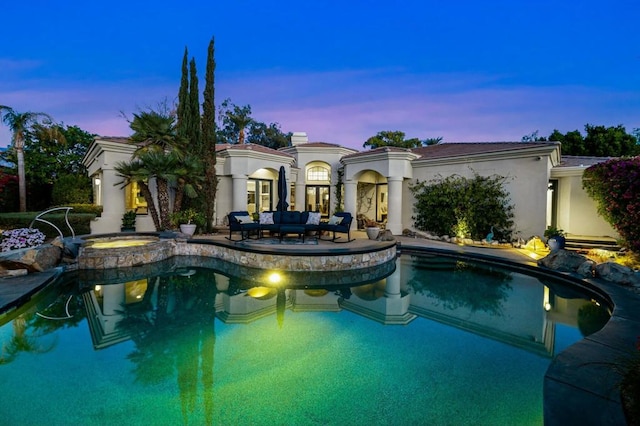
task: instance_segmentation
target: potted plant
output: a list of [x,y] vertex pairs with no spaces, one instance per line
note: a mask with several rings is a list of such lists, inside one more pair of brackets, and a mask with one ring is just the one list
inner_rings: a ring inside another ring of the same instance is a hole
[[129,210],[124,213],[122,217],[121,232],[135,232],[136,221],[137,215],[136,210]]
[[367,235],[370,240],[374,240],[377,239],[380,233],[381,229],[377,223],[367,218],[365,220],[365,226]]
[[173,213],[172,217],[174,222],[178,224],[182,233],[192,236],[195,232],[198,224],[202,224],[204,221],[201,214],[194,209],[190,208],[183,211]]
[[552,252],[560,249],[564,249],[566,241],[564,231],[553,226],[548,226],[543,235],[547,238],[547,244]]

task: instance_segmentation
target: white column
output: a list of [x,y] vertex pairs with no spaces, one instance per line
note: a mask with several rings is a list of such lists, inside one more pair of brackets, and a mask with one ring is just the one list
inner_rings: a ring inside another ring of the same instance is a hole
[[247,210],[247,175],[232,175],[232,211],[242,211]]
[[298,173],[295,188],[295,204],[294,208],[298,211],[306,211],[306,194],[305,179],[305,175],[302,168]]
[[349,180],[344,182],[344,208],[345,212],[349,212],[353,217],[351,229],[357,229],[357,221],[356,217],[357,213],[356,209],[357,203],[357,182],[355,181]]
[[393,299],[401,299],[401,282],[400,284],[401,273],[400,269],[396,269],[396,271],[386,278],[385,297]]
[[403,184],[403,177],[388,177],[388,212],[386,229],[390,230],[395,235],[401,235],[403,230],[402,219],[403,197],[402,198]]

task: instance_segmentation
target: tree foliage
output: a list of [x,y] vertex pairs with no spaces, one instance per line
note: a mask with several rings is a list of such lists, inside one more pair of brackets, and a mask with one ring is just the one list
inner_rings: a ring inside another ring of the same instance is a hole
[[178,135],[181,137],[186,138],[188,133],[187,129],[190,127],[188,121],[190,116],[189,87],[188,53],[187,47],[185,47],[181,70],[181,82],[179,88],[177,110],[176,108],[177,121],[176,126]]
[[[137,182],[146,201],[155,226],[158,231],[170,229],[171,225],[170,217],[171,211],[169,192],[169,188],[173,186],[178,188],[176,195],[182,194],[186,184],[195,182],[194,176],[201,176],[201,164],[198,157],[187,155],[185,151],[184,139],[180,138],[177,131],[175,117],[167,108],[157,110],[139,111],[130,122],[130,126],[134,133],[129,139],[138,146],[133,159],[130,163],[118,163],[115,168],[119,176],[124,179],[117,185],[125,186],[132,182]],[[150,179],[155,179],[157,188],[155,200],[146,184]],[[195,164],[186,164],[187,161]]]
[[486,177],[475,174],[474,178],[467,178],[456,175],[441,177],[425,182],[419,182],[409,188],[416,199],[413,218],[417,229],[434,233],[438,235],[454,235],[461,238],[483,239],[493,228],[495,239],[510,241],[513,225],[513,207],[510,203],[509,193],[504,189],[504,184],[507,178],[496,175]]
[[190,62],[189,96],[189,117],[187,135],[189,149],[193,152],[199,152],[201,147],[201,125],[199,101],[199,97],[198,80],[195,59],[192,58]]
[[9,173],[1,168],[0,169],[0,211],[5,212],[17,211],[19,206],[18,201],[18,179],[16,175]]
[[56,180],[62,176],[70,174],[86,174],[86,169],[82,163],[83,158],[94,139],[95,135],[87,132],[76,126],[66,126],[62,124],[56,124],[45,126],[39,124],[34,126],[32,130],[28,132],[25,144],[25,172],[28,181],[33,184],[51,183],[55,184]]
[[206,221],[205,228],[206,233],[212,231],[215,201],[217,190],[217,179],[215,167],[217,162],[216,153],[216,146],[217,138],[216,133],[215,110],[215,70],[216,66],[215,59],[215,41],[213,37],[209,42],[206,68],[202,123],[202,158],[204,158],[204,169],[205,173],[204,182],[204,195],[205,217]]
[[218,139],[220,143],[237,144],[244,144],[245,140],[246,129],[249,124],[253,122],[251,115],[251,105],[240,106],[233,104],[228,97],[221,104],[218,112],[221,125],[218,131]]
[[551,134],[547,139],[550,141],[557,141],[562,143],[561,151],[563,155],[608,157],[617,157],[637,155],[640,154],[640,146],[637,131],[633,134],[628,134],[622,125],[607,127],[600,125],[598,126],[587,124],[585,126],[586,137],[578,130],[571,131],[564,134],[556,129]]
[[52,121],[51,117],[47,114],[39,112],[19,112],[8,106],[4,105],[0,105],[0,118],[3,123],[7,125],[12,133],[12,144],[11,148],[15,150],[18,173],[19,199],[19,208],[20,212],[26,212],[26,187],[25,164],[24,153],[25,135],[33,125],[38,124],[42,120],[50,124]]
[[87,204],[91,203],[92,193],[91,179],[85,174],[66,174],[59,177],[53,185],[52,196],[53,205],[57,205],[59,206],[73,204]]
[[585,170],[582,180],[583,187],[589,196],[596,201],[598,212],[611,226],[615,228],[622,238],[626,246],[635,253],[640,253],[640,157],[623,159],[613,159],[591,166]]
[[429,145],[437,144],[441,142],[443,138],[442,137],[432,138],[421,140],[417,138],[405,139],[405,133],[401,131],[380,131],[375,136],[371,137],[364,142],[363,147],[369,147],[373,149],[380,147],[389,146],[404,148],[416,148]]
[[286,133],[282,132],[278,123],[272,123],[268,125],[262,122],[253,121],[249,124],[247,142],[268,147],[274,149],[285,147],[290,145],[292,132]]

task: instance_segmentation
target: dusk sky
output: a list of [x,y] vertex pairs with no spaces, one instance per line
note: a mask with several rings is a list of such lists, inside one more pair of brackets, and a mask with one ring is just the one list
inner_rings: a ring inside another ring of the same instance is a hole
[[[207,46],[211,37],[216,37],[216,106],[226,98],[238,105],[251,104],[254,119],[267,123],[278,122],[284,132],[305,131],[311,141],[324,141],[359,149],[367,138],[383,130],[402,130],[410,138],[443,137],[444,142],[473,141],[517,141],[536,130],[545,137],[555,129],[562,131],[583,130],[585,124],[612,126],[623,124],[629,132],[640,126],[640,32],[637,27],[640,5],[637,0],[439,1],[255,1],[229,0],[224,2],[132,1],[87,2],[38,0],[5,2],[0,9],[0,26],[3,35],[0,47],[0,105],[8,105],[19,111],[46,112],[59,122],[105,136],[128,136],[131,132],[123,116],[176,99],[181,75],[181,63],[185,45],[197,62],[201,94],[204,86]],[[0,124],[0,148],[10,144],[10,131]]]

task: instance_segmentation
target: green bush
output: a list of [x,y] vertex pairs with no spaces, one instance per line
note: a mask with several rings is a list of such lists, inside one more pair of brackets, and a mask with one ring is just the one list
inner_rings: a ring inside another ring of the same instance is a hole
[[96,217],[100,217],[103,210],[103,206],[92,204],[78,204],[70,203],[60,207],[71,207],[74,209],[70,213],[78,214],[79,213],[93,213]]
[[484,239],[493,227],[494,239],[510,241],[513,227],[513,207],[510,203],[509,194],[504,188],[505,177],[495,175],[486,177],[475,174],[474,178],[467,178],[455,175],[444,178],[440,177],[427,182],[419,182],[409,187],[416,200],[414,207],[415,214],[412,218],[417,229],[434,233],[438,235],[451,235],[461,238]]
[[[7,230],[22,228],[28,228],[39,212],[27,212],[23,213],[8,213],[0,214],[0,229]],[[91,234],[90,223],[96,216],[94,213],[70,213],[68,216],[69,223],[77,235]],[[59,214],[55,213],[46,215],[44,219],[56,225],[62,232],[64,236],[71,236],[71,232],[66,224],[64,212]],[[60,234],[51,226],[45,223],[37,221],[33,224],[33,228],[38,229],[44,233],[48,239],[55,238]]]
[[619,233],[623,241],[623,245],[635,253],[640,253],[640,157],[623,159],[613,159],[592,166],[586,169],[583,175],[582,182],[583,187],[587,193],[597,204],[598,213]]
[[92,191],[91,179],[87,175],[73,174],[66,174],[59,177],[54,183],[52,191],[52,202],[56,205],[64,205],[72,203],[80,204],[91,203]]

